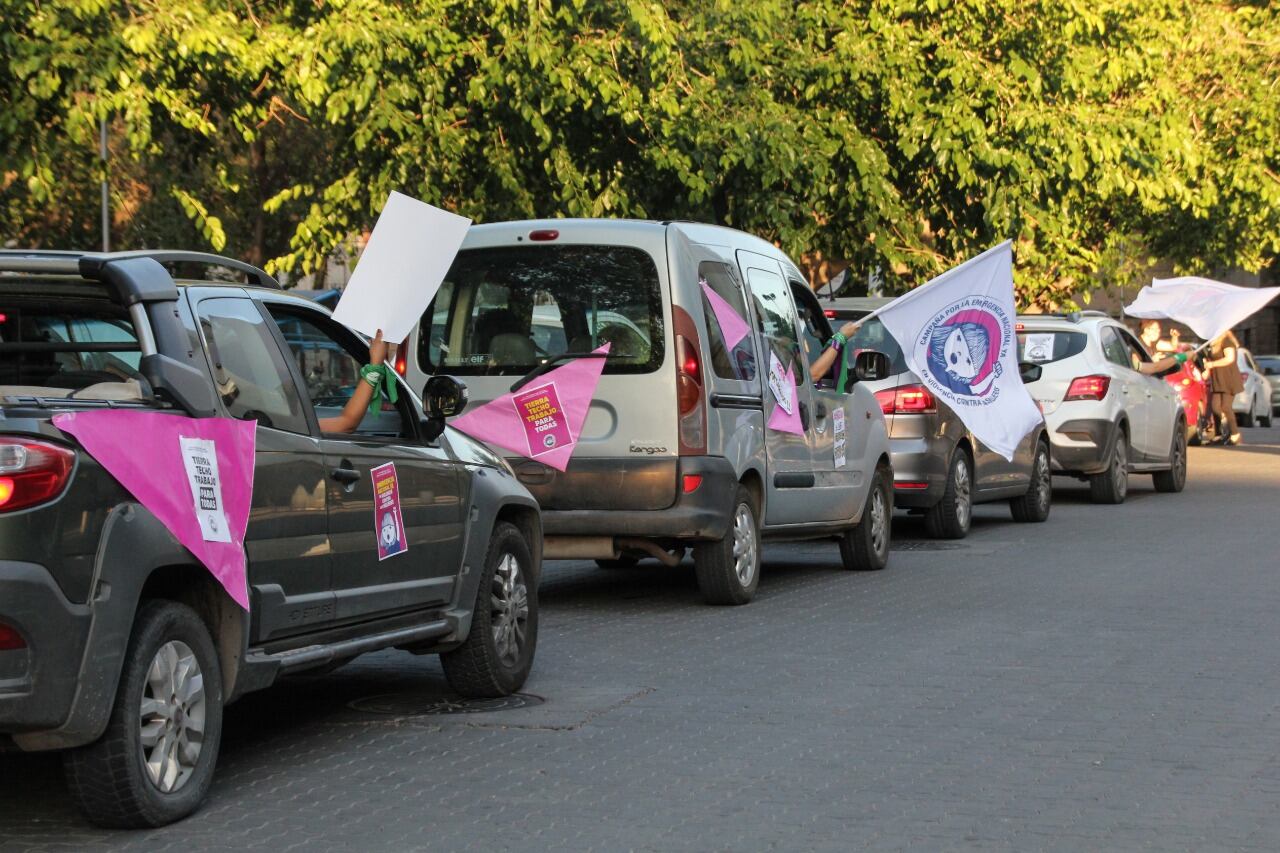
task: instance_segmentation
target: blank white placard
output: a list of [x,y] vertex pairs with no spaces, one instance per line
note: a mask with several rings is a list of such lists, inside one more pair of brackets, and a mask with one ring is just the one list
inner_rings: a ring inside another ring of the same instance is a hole
[[381,328],[385,340],[393,344],[404,340],[417,323],[441,285],[471,224],[471,220],[440,209],[393,190],[389,196],[362,254],[334,312],[334,318],[345,325],[371,337]]

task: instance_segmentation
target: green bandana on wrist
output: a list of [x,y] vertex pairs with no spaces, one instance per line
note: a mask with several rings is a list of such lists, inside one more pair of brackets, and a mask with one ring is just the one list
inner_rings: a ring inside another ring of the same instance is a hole
[[373,392],[368,411],[372,413],[380,408],[384,396],[390,403],[395,404],[398,400],[398,391],[393,368],[384,362],[378,365],[367,364],[362,367],[360,373],[362,380],[367,381],[373,388]]

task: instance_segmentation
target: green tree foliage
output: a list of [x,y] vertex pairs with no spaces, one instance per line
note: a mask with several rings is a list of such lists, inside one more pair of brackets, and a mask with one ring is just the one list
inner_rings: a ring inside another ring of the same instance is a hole
[[1100,270],[1135,252],[1170,258],[1186,270],[1259,269],[1280,251],[1280,13],[1266,3],[1163,0],[801,0],[622,2],[615,0],[346,0],[217,4],[201,0],[7,0],[0,13],[0,239],[25,245],[95,245],[97,188],[96,127],[105,117],[113,140],[110,171],[122,244],[206,244],[290,271],[308,271],[371,224],[388,190],[398,189],[480,220],[535,216],[626,216],[712,220],[761,234],[796,255],[818,252],[882,271],[893,287],[907,287],[1005,238],[1015,240],[1022,297],[1046,305],[1086,297]]

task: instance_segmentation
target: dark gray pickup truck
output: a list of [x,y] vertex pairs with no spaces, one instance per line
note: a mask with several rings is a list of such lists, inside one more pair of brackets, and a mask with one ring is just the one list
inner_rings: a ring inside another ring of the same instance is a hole
[[[369,346],[307,300],[284,292],[265,272],[228,258],[180,252],[93,254],[0,251],[0,750],[64,750],[69,790],[90,820],[106,826],[156,826],[184,817],[198,807],[213,779],[224,705],[289,673],[340,665],[361,653],[392,647],[440,655],[450,686],[466,696],[500,696],[520,689],[535,652],[542,534],[538,507],[504,461],[443,423],[465,404],[465,388],[447,377],[433,377],[419,399],[401,384],[397,402],[374,407],[352,434],[324,434],[319,424],[340,411],[358,382]],[[254,485],[246,542],[250,610],[245,613],[158,519],[50,420],[57,414],[106,408],[146,409],[194,417],[225,417],[257,421]],[[372,468],[394,462],[408,551],[380,560],[374,522]],[[207,280],[214,270],[231,271],[248,283]]]

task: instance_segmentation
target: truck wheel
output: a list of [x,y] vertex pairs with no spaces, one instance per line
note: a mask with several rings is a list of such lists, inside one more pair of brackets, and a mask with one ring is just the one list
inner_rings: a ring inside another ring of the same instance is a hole
[[840,551],[843,564],[846,569],[860,571],[873,571],[883,569],[887,564],[890,550],[893,499],[890,491],[891,473],[882,465],[877,468],[860,523],[844,532],[839,540]]
[[698,585],[707,603],[715,605],[740,605],[748,603],[753,597],[758,586],[761,560],[759,523],[757,512],[750,493],[739,484],[736,493],[732,524],[725,537],[717,541],[696,543],[693,549],[693,555]]
[[1170,470],[1153,473],[1153,485],[1157,492],[1174,493],[1181,492],[1185,486],[1187,470],[1186,430],[1180,422],[1175,430],[1170,456]]
[[1048,442],[1038,441],[1031,474],[1031,482],[1027,491],[1023,496],[1009,500],[1012,518],[1018,522],[1037,523],[1046,521],[1050,514],[1052,499],[1052,480]]
[[511,523],[499,522],[495,527],[479,586],[469,633],[463,645],[440,656],[448,683],[460,695],[470,698],[496,698],[514,693],[524,684],[531,669],[536,647],[538,619],[537,590],[531,553],[522,533]]
[[953,453],[944,495],[939,502],[927,510],[924,517],[926,532],[929,537],[937,539],[964,539],[969,531],[972,517],[972,465],[966,452],[958,446]]
[[1128,476],[1128,457],[1127,436],[1123,428],[1119,428],[1117,433],[1108,468],[1103,472],[1089,476],[1091,500],[1099,504],[1122,504],[1127,494]]
[[200,617],[185,604],[155,600],[142,604],[129,642],[115,701],[104,736],[93,744],[64,753],[65,776],[72,797],[89,821],[100,826],[118,828],[158,827],[186,817],[198,808],[211,784],[220,743],[223,703],[220,665],[216,649]]

